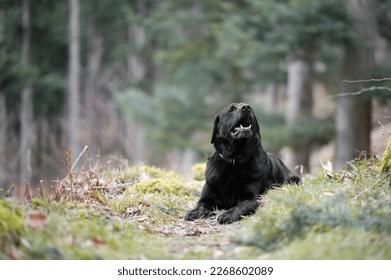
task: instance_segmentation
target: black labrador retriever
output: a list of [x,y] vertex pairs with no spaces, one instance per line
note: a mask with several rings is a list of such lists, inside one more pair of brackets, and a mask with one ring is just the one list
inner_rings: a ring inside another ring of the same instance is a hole
[[206,180],[200,199],[195,208],[187,213],[184,219],[190,221],[206,216],[216,209],[224,209],[228,211],[222,213],[218,218],[218,222],[222,224],[238,221],[241,217],[253,214],[258,206],[257,198],[268,189],[277,184],[290,183],[301,183],[300,178],[287,168],[285,164],[276,156],[265,152],[261,144],[260,128],[256,117],[252,109],[248,104],[240,103],[233,103],[224,108],[215,118],[211,142],[215,148],[215,153],[208,160],[205,174]]

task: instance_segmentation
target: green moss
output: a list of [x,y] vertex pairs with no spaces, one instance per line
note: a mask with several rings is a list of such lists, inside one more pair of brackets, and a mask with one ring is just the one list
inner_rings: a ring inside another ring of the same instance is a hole
[[162,169],[156,167],[145,165],[136,165],[120,172],[120,173],[116,175],[112,175],[118,178],[116,178],[117,182],[122,183],[134,183],[138,181],[147,179],[152,178],[180,178],[180,176],[176,173],[172,171],[166,171]]
[[15,207],[10,203],[0,198],[0,249],[4,249],[7,243],[13,243],[17,241],[20,237],[23,231],[24,227],[24,217],[23,213],[20,209]]
[[382,161],[380,169],[381,173],[384,174],[390,171],[391,169],[391,136],[388,137],[387,146],[382,157]]
[[142,194],[151,193],[173,194],[179,196],[190,195],[194,189],[188,185],[182,180],[177,179],[173,178],[150,178],[152,179],[147,179],[140,182],[132,186],[129,190],[131,192],[137,192]]
[[349,230],[339,227],[328,232],[322,233],[311,232],[302,239],[293,242],[287,246],[264,256],[264,258],[275,259],[332,259],[336,260],[341,259],[391,259],[391,237],[387,235],[379,236],[377,234],[360,229],[351,229]]
[[191,171],[192,177],[194,180],[203,181],[205,180],[205,177],[206,163],[198,163],[194,165],[193,164]]
[[176,178],[180,177],[178,174],[172,171],[166,171],[162,169],[156,167],[145,165],[140,165],[138,166],[132,166],[130,170],[130,172],[137,175],[139,179],[152,178]]

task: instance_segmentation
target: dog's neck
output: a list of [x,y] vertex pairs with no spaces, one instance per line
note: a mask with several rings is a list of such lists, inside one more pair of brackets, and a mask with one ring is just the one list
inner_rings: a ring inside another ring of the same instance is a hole
[[222,155],[224,154],[219,153],[219,156],[224,160],[233,165],[235,165],[236,161],[235,158],[226,158]]
[[249,154],[244,157],[242,152],[236,148],[237,140],[233,141],[220,141],[216,141],[215,146],[216,152],[221,159],[230,164],[234,166],[242,163],[248,161],[252,157],[253,157],[255,153],[260,152],[264,152],[260,140],[255,138],[250,139],[243,139],[240,141],[248,141],[246,145],[250,146],[252,150]]

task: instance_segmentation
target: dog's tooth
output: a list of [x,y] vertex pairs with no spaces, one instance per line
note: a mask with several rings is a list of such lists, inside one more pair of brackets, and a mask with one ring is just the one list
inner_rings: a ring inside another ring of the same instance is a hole
[[251,125],[252,127],[251,123],[248,128],[251,129]]
[[241,124],[240,127],[242,130],[244,128]]

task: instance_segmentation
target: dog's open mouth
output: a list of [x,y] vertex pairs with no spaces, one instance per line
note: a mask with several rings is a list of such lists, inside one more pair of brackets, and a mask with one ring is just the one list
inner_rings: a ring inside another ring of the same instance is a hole
[[251,131],[251,126],[252,126],[251,122],[249,118],[247,118],[241,121],[236,125],[235,125],[231,131],[231,135],[234,136],[235,136],[241,132],[244,132]]

